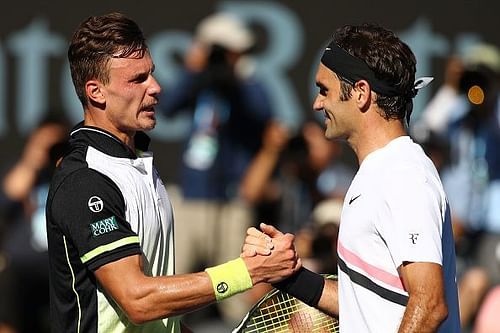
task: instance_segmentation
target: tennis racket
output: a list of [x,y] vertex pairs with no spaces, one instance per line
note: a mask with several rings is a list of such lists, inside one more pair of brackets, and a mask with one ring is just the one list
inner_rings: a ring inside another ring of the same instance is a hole
[[[310,332],[325,333],[330,332],[335,333],[339,333],[339,327],[338,318],[332,317],[304,303],[290,295],[277,289],[273,289],[261,298],[250,310],[237,328],[233,329],[232,333],[268,333],[289,332],[293,333],[304,332]],[[329,275],[325,278],[332,279],[336,279],[336,275]]]

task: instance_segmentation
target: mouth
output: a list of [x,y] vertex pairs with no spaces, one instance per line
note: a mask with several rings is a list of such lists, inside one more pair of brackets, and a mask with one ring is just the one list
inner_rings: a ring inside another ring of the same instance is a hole
[[151,104],[153,105],[146,106],[141,108],[141,112],[154,113],[155,113],[155,108],[156,104]]
[[325,109],[323,109],[323,112],[326,119],[330,119],[331,121],[331,118],[329,114],[327,113]]

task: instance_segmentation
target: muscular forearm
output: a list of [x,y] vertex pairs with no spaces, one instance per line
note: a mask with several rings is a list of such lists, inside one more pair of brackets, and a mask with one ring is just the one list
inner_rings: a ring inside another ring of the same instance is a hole
[[398,332],[402,333],[413,332],[435,332],[441,323],[446,318],[448,311],[444,294],[443,275],[441,265],[434,263],[419,262],[412,263],[408,262],[400,267],[400,272],[405,286],[408,291],[409,295],[408,303]]
[[[276,240],[273,252],[267,256],[257,256],[233,260],[219,266],[210,268],[203,272],[180,275],[151,277],[145,276],[141,268],[141,259],[139,255],[126,257],[102,266],[95,271],[95,275],[100,283],[108,293],[120,306],[132,322],[139,324],[152,320],[184,314],[248,289],[259,282],[274,282],[285,278],[296,272],[300,265],[291,246],[293,242],[293,235],[283,235],[281,240]],[[226,288],[218,289],[221,285]]]
[[200,308],[215,302],[215,297],[211,282],[208,274],[204,272],[190,274],[151,278],[146,282],[135,293],[130,295],[131,298],[126,310],[127,314],[134,323],[142,323],[153,320],[184,314]]
[[419,332],[425,333],[426,332],[436,332],[438,327],[447,315],[447,308],[444,302],[430,299],[426,299],[423,297],[410,297],[409,301],[407,306],[398,332],[400,333]]
[[136,255],[124,258],[101,267],[95,271],[95,276],[108,293],[120,306],[132,322],[139,324],[156,319],[170,317],[191,311],[215,301],[215,296],[209,275],[205,272],[181,275],[152,277],[145,276],[140,267],[140,257]]

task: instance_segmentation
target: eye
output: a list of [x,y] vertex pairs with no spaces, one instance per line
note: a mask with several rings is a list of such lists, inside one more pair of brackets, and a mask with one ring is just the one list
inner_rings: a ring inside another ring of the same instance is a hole
[[326,97],[328,92],[328,90],[326,86],[320,82],[316,82],[316,85],[319,90],[319,95]]
[[149,75],[150,74],[143,74],[139,75],[133,79],[133,82],[140,83],[141,83],[145,81],[146,81]]

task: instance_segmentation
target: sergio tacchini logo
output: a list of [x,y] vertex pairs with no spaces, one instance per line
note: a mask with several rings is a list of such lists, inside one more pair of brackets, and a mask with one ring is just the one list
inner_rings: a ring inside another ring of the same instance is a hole
[[217,292],[221,294],[222,294],[228,291],[229,287],[226,282],[220,282],[217,286]]
[[91,211],[95,213],[102,211],[103,207],[103,202],[101,198],[97,196],[93,196],[89,198],[88,202],[88,206]]

